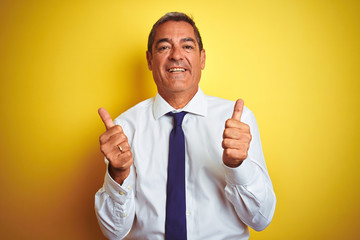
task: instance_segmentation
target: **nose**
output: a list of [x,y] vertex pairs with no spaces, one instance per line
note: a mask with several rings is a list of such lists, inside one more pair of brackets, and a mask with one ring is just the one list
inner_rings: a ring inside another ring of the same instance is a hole
[[175,46],[173,46],[170,53],[169,58],[171,60],[172,60],[176,61],[181,60],[183,59],[183,55],[181,47]]

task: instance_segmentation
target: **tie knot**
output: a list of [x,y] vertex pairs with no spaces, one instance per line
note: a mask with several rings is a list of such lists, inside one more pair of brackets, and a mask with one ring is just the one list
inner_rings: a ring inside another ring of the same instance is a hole
[[174,121],[174,125],[177,126],[181,126],[182,124],[182,123],[184,116],[188,113],[184,111],[181,112],[175,113],[169,112],[168,115],[173,116]]

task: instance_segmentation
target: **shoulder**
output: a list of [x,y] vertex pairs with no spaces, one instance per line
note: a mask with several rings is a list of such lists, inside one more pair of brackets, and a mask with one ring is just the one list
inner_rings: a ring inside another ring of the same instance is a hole
[[[231,118],[234,109],[235,101],[221,98],[213,96],[206,95],[206,97],[208,104],[208,110],[209,114],[212,114],[221,115],[227,118]],[[242,116],[242,120],[246,121],[246,120],[255,118],[251,110],[245,106],[244,107]]]
[[139,103],[127,110],[121,114],[114,120],[114,124],[119,125],[131,125],[137,121],[135,120],[143,119],[149,116],[147,115],[152,112],[152,108],[154,100],[154,98],[149,98]]
[[209,104],[209,106],[217,106],[226,107],[226,106],[228,107],[234,104],[234,101],[233,101],[226,99],[225,99],[218,97],[207,95],[205,95],[207,100]]

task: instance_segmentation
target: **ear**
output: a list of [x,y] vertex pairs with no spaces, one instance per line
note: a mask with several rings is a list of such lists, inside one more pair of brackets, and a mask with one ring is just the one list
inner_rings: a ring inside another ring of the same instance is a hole
[[149,70],[152,71],[152,54],[148,51],[146,51],[146,57]]
[[206,54],[204,49],[202,49],[200,53],[201,68],[203,70],[205,67]]

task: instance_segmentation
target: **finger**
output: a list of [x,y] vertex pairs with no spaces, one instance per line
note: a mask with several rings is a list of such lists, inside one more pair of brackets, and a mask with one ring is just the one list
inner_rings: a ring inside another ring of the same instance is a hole
[[[130,151],[130,147],[128,143],[127,142],[123,142],[117,145],[118,149],[122,152]],[[120,148],[121,146],[121,150]]]
[[107,130],[112,127],[114,126],[114,124],[109,113],[108,113],[106,109],[102,108],[100,108],[99,107],[98,112]]
[[242,144],[243,144],[240,140],[234,139],[225,138],[222,142],[222,148],[224,149],[231,148],[236,149],[240,149]]
[[[104,138],[100,139],[100,150],[105,154],[114,151],[114,150],[119,151],[118,145],[124,146],[128,146],[128,143],[126,138],[124,134],[120,134],[121,135],[119,138],[119,134],[118,134],[114,135],[109,138]],[[126,150],[130,149],[130,147],[124,149],[126,149]],[[112,131],[110,130],[115,129],[113,128],[109,130]],[[108,130],[107,132],[109,132]]]
[[246,159],[248,155],[247,151],[244,151],[236,149],[232,149],[228,148],[229,149],[225,149],[223,153],[223,160],[224,164],[230,167],[235,167],[239,166],[242,162],[242,161]]
[[243,123],[237,120],[235,120],[231,118],[229,119],[227,119],[225,123],[225,128],[241,128],[243,127],[245,123]]
[[223,139],[229,138],[232,139],[237,139],[241,137],[241,133],[242,134],[240,129],[234,128],[226,128],[223,133]]
[[119,152],[117,155],[117,159],[114,161],[110,161],[110,164],[116,169],[124,170],[128,168],[132,165],[133,161],[132,157],[132,153],[129,151],[121,153]]
[[130,151],[130,147],[127,141],[119,141],[117,142],[107,144],[109,145],[104,146],[104,149],[108,150],[109,152],[112,151],[118,152],[119,150],[122,153],[128,151]]
[[242,99],[238,99],[235,104],[233,113],[232,118],[232,119],[240,121],[243,110],[244,105],[244,101]]
[[113,141],[118,138],[122,138],[122,140],[120,141],[127,140],[125,133],[124,135],[122,128],[120,127],[122,126],[116,125],[107,130],[99,137],[99,141],[101,145],[108,143],[112,144]]

